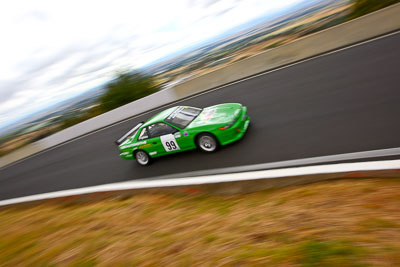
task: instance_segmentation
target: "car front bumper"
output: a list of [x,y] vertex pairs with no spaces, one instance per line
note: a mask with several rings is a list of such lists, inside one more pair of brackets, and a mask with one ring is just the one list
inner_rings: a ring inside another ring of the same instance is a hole
[[247,130],[250,123],[250,118],[247,113],[247,108],[243,106],[243,111],[240,119],[233,125],[229,128],[225,130],[219,130],[221,129],[216,130],[219,131],[217,135],[218,140],[221,145],[226,145],[236,141],[242,138]]

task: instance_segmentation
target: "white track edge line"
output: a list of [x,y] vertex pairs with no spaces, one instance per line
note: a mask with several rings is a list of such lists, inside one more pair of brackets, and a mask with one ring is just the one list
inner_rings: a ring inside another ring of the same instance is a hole
[[34,195],[4,200],[0,201],[0,206],[50,199],[64,197],[87,194],[111,191],[116,191],[165,187],[184,186],[221,183],[230,182],[236,182],[252,180],[269,179],[307,175],[341,173],[359,171],[372,171],[400,169],[400,160],[390,160],[388,161],[377,161],[357,163],[349,163],[325,165],[289,168],[283,169],[245,172],[241,173],[226,174],[180,178],[175,178],[160,180],[142,181],[144,180],[108,184],[89,187]]

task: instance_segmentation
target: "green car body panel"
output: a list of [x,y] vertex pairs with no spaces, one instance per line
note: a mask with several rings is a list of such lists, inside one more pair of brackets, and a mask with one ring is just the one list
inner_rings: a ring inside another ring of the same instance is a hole
[[[227,103],[213,106],[202,109],[180,106],[167,109],[154,116],[140,126],[138,124],[138,129],[118,146],[121,152],[120,156],[124,159],[130,160],[135,159],[135,152],[138,150],[143,150],[152,158],[153,158],[197,148],[196,139],[199,134],[206,133],[212,134],[217,140],[219,144],[223,146],[238,140],[244,136],[250,122],[250,119],[247,113],[247,107],[237,103]],[[185,110],[189,110],[200,113],[193,117],[187,125],[179,127],[176,123],[171,122],[176,114],[185,114]],[[166,132],[159,136],[152,136],[150,130],[161,125]]]

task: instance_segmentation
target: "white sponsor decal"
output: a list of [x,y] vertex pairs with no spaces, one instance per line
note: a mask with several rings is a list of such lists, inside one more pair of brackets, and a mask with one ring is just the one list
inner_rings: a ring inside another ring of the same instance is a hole
[[132,147],[133,146],[137,146],[142,145],[147,143],[147,141],[140,141],[142,142],[138,142],[130,145]]
[[172,151],[179,150],[180,149],[173,134],[167,134],[169,135],[164,135],[160,137],[161,141],[166,152],[170,152]]
[[147,143],[147,141],[143,141],[135,143],[129,145],[121,146],[121,149],[129,148],[132,147],[142,145]]
[[157,154],[157,152],[150,152],[149,155],[153,155]]

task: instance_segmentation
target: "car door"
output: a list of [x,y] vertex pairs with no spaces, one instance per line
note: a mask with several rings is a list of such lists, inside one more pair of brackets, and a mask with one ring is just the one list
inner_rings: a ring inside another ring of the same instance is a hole
[[137,140],[138,148],[138,149],[143,150],[149,154],[151,156],[158,154],[157,147],[158,142],[158,138],[152,138],[149,133],[148,127],[144,127],[139,131],[139,135]]
[[177,140],[176,139],[174,134],[178,132],[178,130],[171,126],[163,122],[159,122],[148,126],[148,129],[151,140],[151,149],[155,151],[158,156],[172,153],[179,152],[181,149]]

